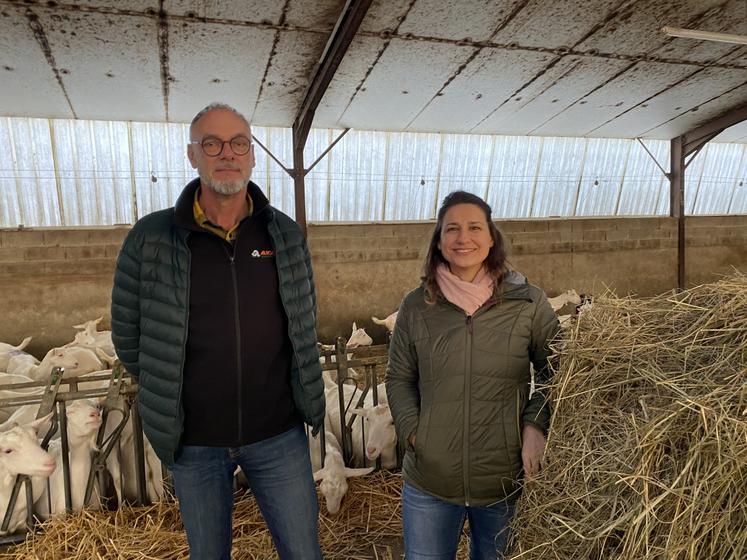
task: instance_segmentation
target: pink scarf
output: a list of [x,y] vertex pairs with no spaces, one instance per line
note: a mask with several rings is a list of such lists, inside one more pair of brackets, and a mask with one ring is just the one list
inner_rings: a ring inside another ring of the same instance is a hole
[[461,308],[471,317],[492,295],[494,290],[494,280],[483,266],[472,282],[467,282],[454,275],[445,264],[440,264],[436,270],[436,279],[441,292],[447,300]]

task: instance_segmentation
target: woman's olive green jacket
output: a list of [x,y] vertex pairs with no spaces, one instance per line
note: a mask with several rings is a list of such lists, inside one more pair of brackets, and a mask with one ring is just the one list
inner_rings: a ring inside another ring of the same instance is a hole
[[426,304],[424,286],[409,293],[402,302],[391,342],[386,382],[387,396],[400,441],[407,442],[415,435],[414,449],[408,444],[403,465],[403,474],[406,481],[419,489],[449,502],[472,506],[483,506],[502,501],[513,502],[518,497],[522,475],[521,428],[526,423],[534,424],[546,432],[549,426],[550,408],[541,392],[535,392],[530,400],[530,363],[534,365],[537,383],[545,383],[549,374],[549,342],[559,329],[558,320],[543,291],[527,282],[523,275],[512,270],[497,287],[492,298],[471,316],[441,297],[432,305]]

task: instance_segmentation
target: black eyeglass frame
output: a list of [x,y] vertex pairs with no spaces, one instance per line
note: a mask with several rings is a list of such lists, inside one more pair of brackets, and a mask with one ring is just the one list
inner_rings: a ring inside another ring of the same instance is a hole
[[[241,156],[248,154],[251,150],[253,143],[250,139],[242,135],[238,135],[228,140],[224,141],[214,136],[209,136],[204,138],[200,141],[191,141],[190,144],[199,144],[203,152],[206,155],[210,157],[219,157],[224,152],[225,144],[229,144],[234,155]],[[220,149],[215,153],[211,153],[205,149],[205,142],[210,141],[220,143]],[[247,142],[247,147],[246,151],[237,151],[233,143],[238,140],[243,140]]]

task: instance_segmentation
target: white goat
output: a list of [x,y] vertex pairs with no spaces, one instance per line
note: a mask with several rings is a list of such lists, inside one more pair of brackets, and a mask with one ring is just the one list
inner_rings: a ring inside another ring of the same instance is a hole
[[[39,395],[43,394],[45,387],[30,387],[22,388],[14,387],[15,384],[34,382],[31,378],[22,375],[14,374],[0,374],[0,399],[13,399]],[[12,406],[4,406],[0,411],[0,423],[6,423],[12,416],[17,409],[24,407]],[[16,424],[23,425],[30,422],[35,419],[36,409],[34,414],[18,420]],[[34,408],[38,409],[37,404]]]
[[[94,399],[69,401],[66,410],[68,439],[69,447],[70,485],[73,510],[80,510],[87,506],[93,509],[100,509],[100,498],[95,484],[90,504],[84,504],[85,491],[92,464],[92,453],[96,448],[96,436],[102,421],[100,411]],[[65,511],[64,475],[62,467],[62,450],[60,440],[50,442],[49,451],[59,466],[50,477],[51,513],[49,507],[46,487],[39,498],[35,501],[35,510],[40,517],[45,520],[54,515]]]
[[76,334],[73,341],[65,346],[75,346],[87,348],[94,350],[98,348],[102,349],[105,353],[111,356],[115,354],[115,350],[111,338],[111,331],[98,331],[97,327],[104,317],[100,317],[96,319],[91,320],[79,325],[74,325],[73,328],[80,329]]
[[77,362],[77,366],[66,366],[63,378],[78,376],[102,370],[105,365],[98,356],[96,352],[88,348],[70,346],[59,348],[54,350],[58,351],[57,355],[63,359]]
[[581,303],[581,299],[577,292],[573,289],[571,289],[557,296],[548,299],[549,302],[554,311],[556,312],[568,303],[573,303],[574,305],[578,305]]
[[11,357],[8,361],[6,373],[16,375],[27,375],[27,373],[31,368],[40,364],[40,361],[32,355],[24,352],[19,352]]
[[22,350],[28,346],[33,337],[26,337],[19,345],[15,346],[5,343],[0,342],[0,371],[7,372],[8,364],[9,360],[14,356],[18,354],[28,354]]
[[[117,446],[107,458],[106,466],[112,476],[119,504],[126,500],[132,502],[137,499],[137,489],[135,445],[133,424],[131,415],[120,434]],[[147,438],[143,434],[145,478],[147,498],[152,502],[159,501],[163,496],[163,476],[161,463]],[[79,390],[109,388],[109,379],[103,380],[85,381],[86,377],[106,374],[111,376],[111,370],[101,370],[84,374],[78,384]],[[117,410],[111,410],[107,417],[107,424],[105,430],[105,440],[115,430],[122,419],[121,413]],[[114,409],[125,410],[124,397],[119,396]]]
[[[340,413],[338,386],[327,376],[323,376],[325,384],[325,398],[326,404],[325,429],[332,431],[338,441],[342,441],[342,431]],[[363,424],[364,421],[362,417],[360,421],[353,423],[351,436],[353,456],[353,465],[362,466],[366,461],[366,453],[364,449]],[[345,406],[356,405],[362,391],[357,386],[343,385],[343,400]],[[362,409],[373,409],[373,394],[370,390],[365,397]],[[380,403],[386,403],[384,384],[380,383],[376,388]],[[368,430],[365,437],[369,436]],[[355,414],[364,415],[351,411]]]
[[[32,500],[37,501],[46,485],[44,480],[51,475],[56,467],[55,458],[41,448],[37,439],[37,430],[40,425],[50,419],[51,415],[22,426],[13,426],[0,433],[0,519],[6,514],[9,499],[17,475],[24,474],[32,477]],[[22,489],[19,493],[13,511],[8,531],[12,533],[23,527],[26,520],[26,511],[27,507],[26,494]]]
[[373,467],[363,468],[349,468],[344,465],[343,457],[339,443],[333,433],[327,430],[325,434],[325,460],[323,468],[318,468],[321,463],[321,457],[319,437],[310,439],[310,452],[315,481],[321,481],[320,490],[325,499],[326,508],[329,513],[335,516],[339,511],[342,499],[346,493],[348,488],[347,478],[366,475],[373,471]]
[[393,332],[395,327],[398,312],[394,312],[386,317],[386,318],[382,320],[372,316],[372,321],[376,324],[381,325],[386,327],[389,332]]
[[375,461],[381,456],[382,468],[389,469],[395,468],[397,460],[396,453],[397,438],[393,418],[388,404],[382,403],[375,406],[368,406],[351,411],[362,417],[365,424],[365,456],[370,461]]
[[357,323],[353,322],[352,327],[352,332],[350,337],[347,342],[347,348],[355,348],[361,346],[368,346],[372,345],[373,341],[371,337],[366,333],[364,328],[357,328],[356,324]]
[[[52,348],[44,357],[42,361],[35,364],[27,363],[24,368],[18,367],[14,368],[15,371],[9,371],[9,373],[26,376],[35,381],[46,381],[50,378],[52,369],[56,367],[64,367],[66,371],[64,376],[68,377],[71,371],[77,371],[80,367],[79,355],[83,355],[82,353],[74,352],[68,352],[62,348]],[[16,358],[10,361],[13,362]]]

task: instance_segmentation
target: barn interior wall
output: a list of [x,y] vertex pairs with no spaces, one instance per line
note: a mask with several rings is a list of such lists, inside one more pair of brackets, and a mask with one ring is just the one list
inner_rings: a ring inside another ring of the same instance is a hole
[[[29,349],[38,356],[49,348],[73,340],[73,325],[103,315],[102,328],[109,328],[109,307],[113,265],[128,227],[50,229],[0,230],[0,285],[4,312],[0,321],[0,341],[16,343],[28,336],[34,337]],[[570,288],[595,295],[610,287],[618,293],[657,294],[676,286],[676,221],[671,218],[592,218],[580,219],[510,220],[498,224],[508,241],[510,263],[551,296]],[[318,332],[320,340],[329,342],[339,335],[347,335],[354,320],[378,341],[384,341],[384,327],[371,324],[371,315],[382,318],[396,309],[403,295],[416,286],[433,222],[372,224],[310,224],[308,241],[312,252],[319,303]],[[688,217],[687,222],[687,284],[692,285],[714,280],[736,268],[747,273],[747,216]]]

